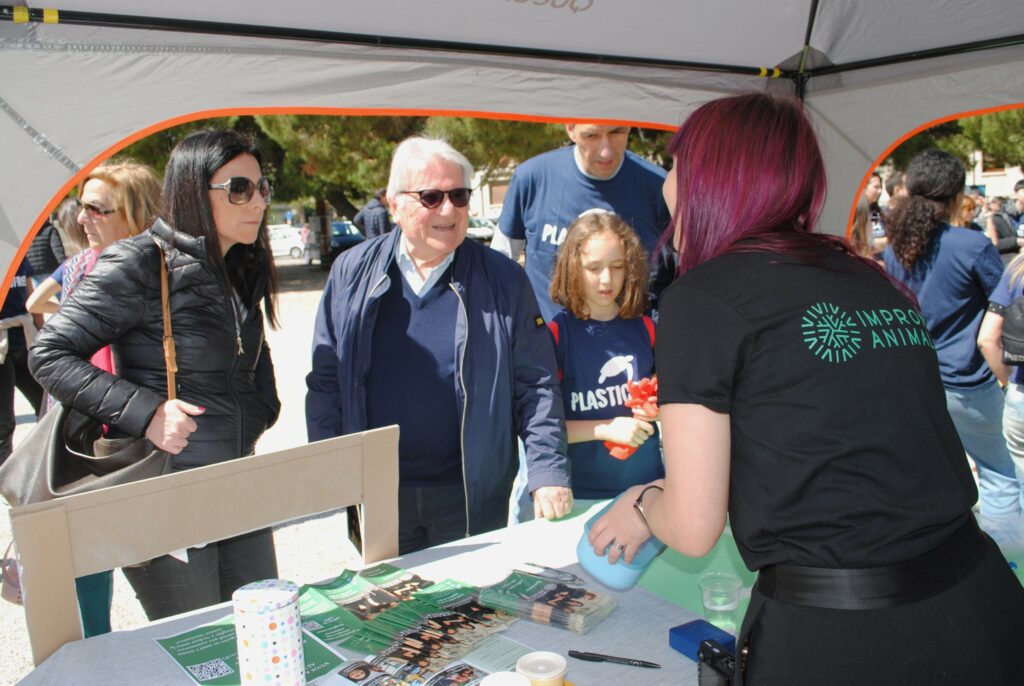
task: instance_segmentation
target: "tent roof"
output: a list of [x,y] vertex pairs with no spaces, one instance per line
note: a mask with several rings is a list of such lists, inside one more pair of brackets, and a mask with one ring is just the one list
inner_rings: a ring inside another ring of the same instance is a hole
[[[748,69],[693,70],[691,63],[795,69],[814,7],[805,98],[819,128],[831,189],[823,216],[822,231],[843,232],[859,185],[879,155],[899,137],[929,121],[993,108],[1019,106],[1024,88],[1024,11],[1019,0],[902,0],[899,4],[877,0],[724,0],[702,3],[673,0],[394,0],[294,0],[284,5],[227,0],[163,3],[116,0],[62,0],[59,24],[42,23],[43,10],[32,10],[30,23],[0,22],[0,145],[6,164],[0,165],[0,262],[9,266],[2,284],[8,284],[25,239],[86,169],[142,134],[183,120],[232,112],[438,113],[500,115],[543,121],[604,120],[674,127],[698,104],[722,95],[756,88],[796,92],[790,78],[765,79]],[[978,49],[948,52],[949,46],[974,43]],[[13,9],[0,5],[0,20],[13,17]]]
[[969,4],[958,0],[906,0],[896,3],[886,0],[770,0],[718,0],[711,2],[668,0],[406,0],[292,0],[285,5],[268,3],[211,2],[207,0],[176,0],[173,4],[116,0],[62,0],[61,10],[151,18],[174,18],[186,21],[269,27],[284,33],[303,31],[328,32],[389,38],[570,52],[644,59],[765,67],[778,66],[801,51],[811,13],[815,14],[810,46],[833,64],[845,64],[879,57],[1020,34],[1024,29],[1020,0],[986,0]]

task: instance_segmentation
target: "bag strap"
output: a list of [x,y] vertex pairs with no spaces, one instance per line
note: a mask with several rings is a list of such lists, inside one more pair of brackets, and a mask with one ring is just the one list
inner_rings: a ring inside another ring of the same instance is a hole
[[160,248],[161,290],[163,329],[163,348],[166,371],[168,400],[176,399],[176,384],[175,375],[178,370],[176,364],[176,354],[171,323],[169,296],[168,277],[166,265],[166,257],[162,248]]

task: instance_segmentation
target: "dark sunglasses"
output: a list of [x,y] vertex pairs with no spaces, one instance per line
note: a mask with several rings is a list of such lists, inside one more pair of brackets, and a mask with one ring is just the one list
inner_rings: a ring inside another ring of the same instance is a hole
[[272,185],[269,179],[262,177],[255,183],[247,177],[233,177],[221,184],[209,184],[208,189],[218,189],[227,191],[229,204],[244,205],[250,201],[257,190],[265,201],[269,203],[271,199],[273,191]]
[[79,199],[75,199],[76,206],[80,209],[84,209],[88,215],[94,219],[100,219],[105,216],[113,214],[118,210],[112,209],[103,209],[91,203],[84,203]]
[[467,207],[472,192],[472,188],[455,188],[447,191],[436,189],[429,189],[414,191],[400,191],[404,194],[417,195],[420,202],[426,209],[433,209],[441,205],[447,195],[453,206],[460,208]]

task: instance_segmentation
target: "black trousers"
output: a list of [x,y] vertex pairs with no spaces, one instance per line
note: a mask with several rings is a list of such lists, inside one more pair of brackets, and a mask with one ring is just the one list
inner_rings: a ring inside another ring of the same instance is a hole
[[170,556],[157,557],[144,567],[123,568],[123,572],[134,590],[150,621],[230,600],[236,588],[255,581],[276,578],[278,574],[272,530],[267,528],[188,550],[189,562],[185,563]]
[[755,586],[741,636],[749,642],[749,656],[743,684],[750,686],[769,684],[829,686],[929,684],[973,684],[991,686],[1020,684],[1024,670],[1024,590],[995,544],[989,539],[985,557],[965,579],[949,590],[919,602],[876,610],[839,610],[815,608],[779,602],[762,596]]
[[27,366],[27,348],[23,346],[11,346],[6,357],[0,367],[0,465],[12,453],[15,424],[15,387],[19,390],[30,403],[38,417],[43,397],[43,390],[30,373]]

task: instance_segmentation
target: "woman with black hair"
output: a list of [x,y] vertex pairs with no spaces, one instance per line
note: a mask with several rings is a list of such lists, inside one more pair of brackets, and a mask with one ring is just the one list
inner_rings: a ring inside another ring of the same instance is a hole
[[[264,340],[264,317],[275,326],[276,279],[264,217],[271,195],[270,182],[262,176],[257,150],[248,139],[233,131],[207,130],[189,135],[173,149],[165,172],[164,201],[166,223],[158,220],[143,234],[118,242],[102,253],[92,271],[49,322],[31,351],[31,371],[54,397],[112,427],[107,437],[144,437],[173,455],[175,471],[253,454],[258,437],[276,421],[280,409],[270,352]],[[228,600],[235,589],[245,583],[278,575],[272,533],[267,529],[188,550],[186,562],[172,556],[162,556],[141,567],[124,570],[151,620]],[[177,354],[177,400],[165,399],[166,373],[163,358],[160,259],[167,264],[171,319]],[[88,364],[89,356],[109,343],[117,363],[116,376]]]
[[984,234],[950,225],[950,219],[960,210],[966,173],[958,159],[943,151],[931,148],[914,157],[907,171],[908,198],[892,207],[888,222],[890,241],[884,257],[887,270],[915,293],[937,354],[949,412],[967,453],[975,460],[978,471],[982,528],[992,522],[992,530],[1001,529],[1004,519],[1021,517],[1021,487],[1002,432],[1004,395],[977,346],[979,329],[989,298],[999,282],[1004,268],[996,249]]

